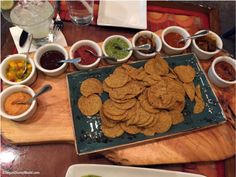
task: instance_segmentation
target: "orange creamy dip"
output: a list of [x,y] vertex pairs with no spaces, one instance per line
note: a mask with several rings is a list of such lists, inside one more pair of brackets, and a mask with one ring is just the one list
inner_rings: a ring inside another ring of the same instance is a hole
[[7,97],[4,104],[4,109],[7,114],[15,116],[15,115],[19,115],[25,112],[30,106],[30,104],[17,104],[14,102],[19,101],[23,102],[26,101],[32,97],[32,96],[27,93],[23,92],[16,92],[12,94]]

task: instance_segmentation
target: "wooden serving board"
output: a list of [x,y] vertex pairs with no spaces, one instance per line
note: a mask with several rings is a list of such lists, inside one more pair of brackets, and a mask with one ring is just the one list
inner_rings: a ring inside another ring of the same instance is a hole
[[[114,162],[126,165],[143,165],[156,164],[179,163],[202,161],[221,160],[233,156],[235,153],[235,131],[232,126],[233,119],[230,119],[232,122],[203,130],[186,134],[139,145],[114,150],[106,152],[105,156]],[[67,84],[66,81],[66,73],[58,77],[49,77],[38,71],[38,76],[36,82],[31,87],[36,91],[44,85],[47,84],[51,84],[54,89],[38,98],[38,109],[33,117],[23,122],[15,122],[1,118],[1,132],[3,136],[13,144],[36,144],[50,142],[65,142],[74,143],[74,137],[72,121],[69,104]],[[216,93],[222,105],[227,117],[232,117],[232,111],[235,115],[235,96],[234,94],[235,86],[223,90],[215,87]],[[209,68],[210,61],[202,63],[204,69]],[[67,74],[75,70],[74,67],[70,65],[67,70]],[[105,65],[102,61],[100,65]],[[34,54],[31,55],[32,59]]]

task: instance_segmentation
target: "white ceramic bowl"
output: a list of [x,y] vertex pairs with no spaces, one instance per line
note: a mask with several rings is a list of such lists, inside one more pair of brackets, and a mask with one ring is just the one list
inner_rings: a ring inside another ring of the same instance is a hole
[[208,71],[208,76],[210,81],[217,86],[223,88],[228,87],[234,84],[236,84],[236,80],[232,81],[228,81],[223,79],[219,76],[218,75],[215,70],[215,65],[219,62],[224,61],[232,65],[235,70],[236,70],[236,60],[226,56],[219,56],[221,57],[217,57],[213,62],[209,70]]
[[0,66],[0,76],[4,83],[11,85],[20,85],[18,84],[30,85],[36,80],[37,74],[35,65],[32,59],[30,58],[28,58],[28,60],[30,63],[32,67],[32,70],[30,74],[25,80],[18,82],[13,82],[7,79],[6,74],[6,72],[8,65],[9,62],[14,60],[25,59],[26,57],[26,55],[22,54],[14,54],[9,56],[3,60]]
[[[72,45],[69,51],[69,54],[70,58],[74,58],[74,53],[79,47],[84,46],[89,46],[93,48],[96,52],[98,56],[102,56],[102,52],[100,47],[96,42],[89,40],[81,40],[77,42]],[[80,70],[86,70],[91,69],[97,67],[97,66],[99,63],[101,59],[100,58],[96,58],[98,59],[93,63],[88,65],[84,65],[77,63],[75,65],[76,68]]]
[[33,101],[30,106],[29,109],[22,113],[22,114],[14,116],[12,115],[7,114],[4,109],[4,104],[7,97],[12,94],[16,92],[24,92],[29,94],[33,97],[35,94],[35,93],[30,87],[23,85],[13,85],[15,86],[11,86],[3,90],[1,94],[0,95],[1,104],[1,108],[0,112],[1,116],[7,119],[8,119],[16,121],[21,121],[25,120],[29,118],[33,115],[37,108],[37,104],[36,100]]
[[185,29],[178,26],[171,26],[163,30],[162,35],[161,33],[161,38],[163,45],[163,49],[166,54],[171,55],[179,54],[181,53],[190,46],[191,42],[191,40],[187,40],[185,43],[185,46],[181,48],[177,48],[173,47],[168,44],[167,43],[164,38],[165,35],[172,32],[180,34],[183,38],[189,37],[190,35]]
[[41,71],[47,75],[50,76],[57,76],[63,73],[64,73],[67,68],[67,63],[64,63],[58,68],[51,70],[46,69],[42,67],[40,63],[40,59],[43,54],[48,51],[52,51],[52,50],[61,52],[64,55],[65,59],[68,59],[68,53],[66,49],[60,45],[59,44],[49,43],[51,44],[46,44],[42,46],[38,49],[37,50],[34,56],[35,66],[36,64],[37,69]]
[[[156,51],[160,52],[162,47],[162,43],[161,40],[159,36],[153,32],[149,31],[141,31],[137,33],[133,36],[132,41],[132,45],[135,47],[136,46],[135,43],[139,37],[143,36],[147,36],[147,37],[152,39],[152,41],[153,39],[156,45]],[[138,59],[146,59],[153,58],[156,54],[156,52],[155,52],[148,54],[143,53],[139,51],[134,51],[134,56]]]
[[[197,55],[198,59],[206,60],[212,57],[217,54],[220,50],[217,50],[213,52],[208,52],[201,49],[197,46],[195,39],[193,39],[192,42],[192,52],[193,52]],[[217,47],[221,49],[223,48],[223,43],[220,37],[215,33],[211,31],[208,33],[211,35],[216,39]],[[199,31],[196,33],[194,34],[197,34],[201,32],[203,30]]]
[[[115,38],[120,38],[127,42],[127,43],[130,49],[132,46],[132,45],[130,41],[125,37],[121,35],[113,35],[105,39],[102,45],[102,51],[105,56],[109,56],[108,55],[105,50],[105,47],[108,42],[109,41]],[[116,62],[112,62],[114,61],[107,60],[107,62],[111,64],[115,64],[124,63],[128,61],[128,60],[131,56],[133,51],[131,50],[130,50],[128,55],[124,58],[116,60],[118,61]]]

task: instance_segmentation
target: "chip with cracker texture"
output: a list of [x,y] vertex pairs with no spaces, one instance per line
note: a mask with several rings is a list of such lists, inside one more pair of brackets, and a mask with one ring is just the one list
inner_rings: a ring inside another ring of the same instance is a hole
[[127,111],[120,109],[119,109],[113,105],[112,100],[109,99],[105,101],[103,105],[103,109],[104,113],[106,112],[111,115],[118,116],[118,115],[122,115]]
[[172,120],[172,124],[175,125],[180,123],[184,121],[184,117],[182,113],[176,110],[173,110],[169,112],[171,116]]
[[123,86],[129,81],[129,77],[127,73],[126,75],[124,72],[117,72],[114,74],[112,74],[103,81],[107,84],[108,87],[114,88],[118,88]]
[[117,103],[111,100],[113,105],[119,109],[126,110],[127,110],[133,107],[133,105],[134,107],[136,103],[136,99],[133,98],[133,99],[126,100],[128,101],[124,103]]
[[83,96],[81,96],[78,100],[78,106],[82,114],[83,114],[87,116],[91,116],[96,114],[97,113],[98,113],[102,106],[102,102],[100,97],[98,95],[94,94],[91,95],[87,97]]
[[125,131],[121,128],[120,124],[116,124],[116,126],[112,127],[108,127],[104,125],[101,126],[101,129],[103,133],[106,137],[113,138],[115,138],[121,136],[124,132]]
[[136,134],[141,132],[141,128],[138,127],[134,125],[131,125],[127,126],[125,122],[121,122],[123,123],[120,123],[121,128],[126,132],[130,134]]
[[161,111],[159,114],[159,116],[156,126],[157,124],[156,129],[157,127],[156,133],[163,133],[168,131],[171,127],[172,123],[172,119],[169,113],[170,112],[165,111]]
[[81,85],[80,90],[81,94],[84,96],[88,97],[88,96],[96,93],[101,94],[103,91],[102,83],[97,79],[95,78],[91,78],[84,80]]
[[106,117],[103,112],[102,109],[101,109],[99,113],[100,113],[101,123],[105,125],[107,127],[112,127],[116,126],[117,122],[117,121],[112,120]]

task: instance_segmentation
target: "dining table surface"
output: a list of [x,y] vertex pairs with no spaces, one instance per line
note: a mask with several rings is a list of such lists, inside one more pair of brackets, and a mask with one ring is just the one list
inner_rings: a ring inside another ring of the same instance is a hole
[[[69,166],[73,164],[114,164],[114,163],[98,153],[80,156],[76,154],[74,144],[70,143],[48,143],[28,145],[13,145],[1,135],[1,153],[11,155],[4,158],[1,156],[1,176],[10,176],[16,172],[20,173],[11,176],[54,177],[64,177]],[[77,41],[84,39],[92,40],[96,42],[103,42],[108,36],[116,34],[124,35],[125,37],[130,38],[140,30],[134,29],[111,27],[106,27],[94,25],[79,27],[68,21],[64,23],[63,33],[67,41],[68,46],[70,46]],[[146,168],[163,169],[179,171],[191,172],[205,175],[209,177],[212,177],[217,174],[215,177],[233,177],[235,173],[234,164],[235,166],[235,156],[234,156],[224,160],[215,162],[197,162],[185,164],[172,164],[158,165],[140,166]],[[5,58],[7,55],[12,54],[15,49],[15,46],[9,30],[6,25],[1,27],[4,35],[4,41],[1,41],[1,59]],[[217,171],[219,166],[224,167],[222,172]]]

